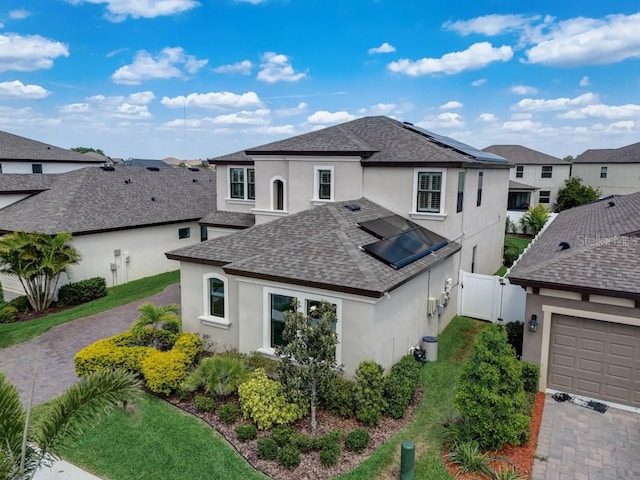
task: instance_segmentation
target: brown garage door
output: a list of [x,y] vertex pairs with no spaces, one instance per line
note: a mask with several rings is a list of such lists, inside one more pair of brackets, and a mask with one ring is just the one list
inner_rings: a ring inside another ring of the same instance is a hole
[[548,387],[553,389],[622,404],[640,407],[640,327],[631,326],[582,318],[558,315],[554,315],[552,320],[548,372]]

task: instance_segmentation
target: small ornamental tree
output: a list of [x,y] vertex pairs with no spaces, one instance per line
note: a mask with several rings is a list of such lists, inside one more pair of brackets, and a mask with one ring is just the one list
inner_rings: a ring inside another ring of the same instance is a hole
[[282,336],[285,344],[276,349],[276,354],[282,358],[278,368],[281,381],[289,398],[296,403],[304,401],[309,403],[311,414],[311,429],[315,432],[317,427],[316,408],[319,392],[342,370],[342,366],[336,363],[336,347],[338,342],[335,326],[337,322],[337,317],[334,305],[324,301],[318,306],[311,307],[310,315],[306,316],[298,311],[289,311],[284,313],[285,325]]
[[32,307],[36,311],[42,311],[49,307],[53,300],[57,287],[60,275],[68,271],[71,266],[79,263],[81,257],[78,251],[71,243],[72,237],[70,233],[61,233],[54,235],[50,235],[42,233],[30,233],[19,231],[4,235],[0,240],[0,272],[13,276],[18,278]]
[[162,331],[170,332],[176,335],[180,330],[180,321],[177,315],[179,311],[179,306],[175,304],[170,304],[161,306],[157,306],[152,303],[148,302],[138,306],[139,317],[133,322],[131,330],[136,339],[141,340],[144,335],[145,329],[149,329],[151,333],[147,346],[159,347],[158,338]]
[[470,357],[462,366],[453,403],[468,422],[473,437],[483,449],[498,449],[506,443],[518,446],[526,440],[530,418],[523,414],[525,402],[521,362],[517,360],[512,346],[508,344],[506,331],[502,326],[492,325],[482,330],[475,340]]
[[601,194],[600,190],[591,186],[585,185],[580,177],[573,177],[565,180],[563,186],[558,190],[556,211],[559,212],[568,209],[590,202],[597,200]]
[[540,232],[548,220],[549,216],[549,212],[545,206],[540,204],[535,207],[530,207],[520,220],[520,225],[523,233],[535,236]]

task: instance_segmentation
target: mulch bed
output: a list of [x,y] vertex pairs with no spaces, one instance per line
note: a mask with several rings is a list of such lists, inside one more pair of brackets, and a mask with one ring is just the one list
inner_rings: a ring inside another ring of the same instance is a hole
[[[343,448],[337,465],[327,468],[320,463],[319,452],[301,453],[301,462],[299,466],[292,470],[284,468],[276,461],[268,461],[258,458],[257,440],[242,442],[237,439],[234,429],[236,425],[245,422],[240,421],[230,425],[221,422],[215,413],[205,413],[197,411],[192,400],[180,400],[174,397],[166,399],[171,403],[181,409],[203,420],[214,428],[255,468],[275,480],[289,480],[293,477],[297,480],[323,480],[332,478],[348,472],[355,468],[412,419],[415,408],[420,403],[424,388],[420,387],[408,409],[404,418],[398,419],[383,417],[378,427],[366,427],[370,434],[370,441],[368,447],[361,454],[355,454]],[[345,434],[356,428],[363,428],[362,424],[355,419],[343,419],[319,408],[317,412],[318,427],[316,432],[316,436],[338,429],[343,430]],[[299,432],[311,435],[310,421],[308,417],[297,422],[294,426]],[[262,432],[258,431],[258,439],[269,435],[268,431]]]
[[38,312],[31,310],[24,312],[18,312],[18,322],[21,322],[33,320],[56,313],[72,308],[64,305],[59,306],[54,304],[45,310]]
[[[545,397],[544,393],[537,392],[532,412],[532,417],[530,429],[530,438],[527,444],[520,446],[507,445],[497,451],[489,453],[490,457],[501,457],[509,461],[501,460],[490,462],[489,465],[494,469],[502,469],[515,467],[516,472],[527,480],[531,479],[533,464],[537,446],[540,427],[542,419]],[[480,478],[490,478],[486,476],[472,473],[457,475],[457,466],[446,461],[445,456],[447,452],[443,452],[443,462],[451,474],[462,480],[472,480]]]

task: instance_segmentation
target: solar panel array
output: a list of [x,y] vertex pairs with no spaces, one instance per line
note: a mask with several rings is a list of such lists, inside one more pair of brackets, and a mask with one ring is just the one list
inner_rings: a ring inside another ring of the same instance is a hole
[[380,260],[388,264],[395,269],[399,269],[412,263],[442,248],[449,243],[446,239],[398,215],[394,215],[360,223],[360,228],[379,238],[378,241],[362,246],[365,251]]
[[480,161],[486,161],[500,163],[508,163],[508,160],[492,153],[483,151],[464,143],[449,137],[437,134],[428,130],[404,122],[405,127],[428,137],[435,142],[453,149],[457,151],[471,156]]

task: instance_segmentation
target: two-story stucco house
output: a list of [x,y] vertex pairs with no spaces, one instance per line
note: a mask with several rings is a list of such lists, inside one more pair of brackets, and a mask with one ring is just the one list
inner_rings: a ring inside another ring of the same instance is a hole
[[180,261],[183,325],[188,330],[210,335],[220,348],[238,348],[241,352],[258,351],[268,355],[282,342],[283,310],[298,308],[306,312],[321,299],[334,304],[338,315],[338,361],[344,364],[347,374],[352,374],[361,360],[372,359],[388,368],[426,335],[437,335],[456,313],[459,269],[491,274],[501,265],[509,165],[505,159],[387,117],[367,117],[210,160],[217,170],[217,210],[200,222],[210,230],[210,241],[168,252],[167,257]]
[[510,171],[510,181],[508,199],[508,211],[524,211],[539,204],[545,205],[549,210],[553,211],[557,200],[557,194],[566,179],[570,178],[571,172],[571,162],[519,145],[493,145],[483,150],[506,158],[512,167]]
[[636,143],[616,149],[588,149],[573,160],[573,166],[572,175],[583,179],[584,184],[599,188],[603,196],[618,195],[623,195],[640,191],[640,143]]

